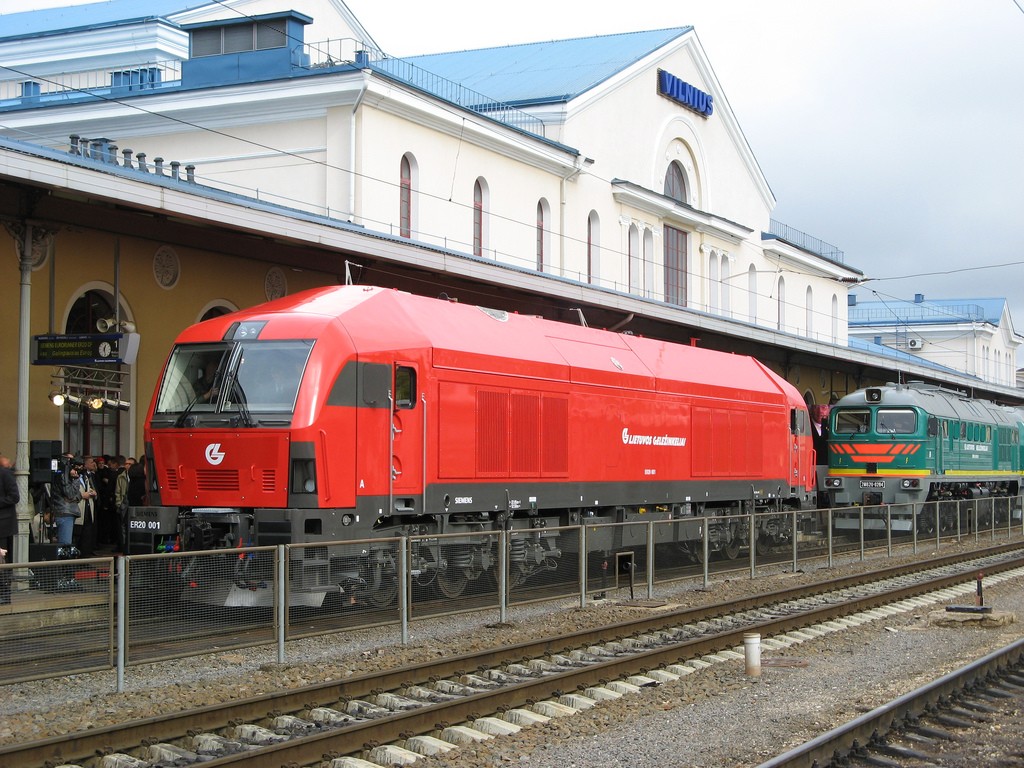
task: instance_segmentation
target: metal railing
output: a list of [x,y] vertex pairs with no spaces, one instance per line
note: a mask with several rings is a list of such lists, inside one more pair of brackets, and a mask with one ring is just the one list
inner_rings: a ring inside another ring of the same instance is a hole
[[181,62],[176,60],[163,60],[136,64],[116,70],[107,69],[65,73],[56,73],[32,79],[0,81],[0,106],[34,106],[63,101],[80,96],[119,96],[180,86],[181,77]]
[[984,321],[987,316],[984,307],[976,304],[945,305],[940,306],[901,302],[894,303],[894,307],[869,307],[853,306],[848,308],[848,320],[851,325],[862,323],[896,325],[921,323],[928,321],[961,322]]
[[845,264],[845,252],[833,245],[778,221],[773,219],[770,221],[769,234],[790,244],[840,264]]
[[584,607],[599,597],[648,601],[678,590],[678,583],[700,581],[705,588],[717,573],[748,570],[750,576],[799,568],[813,560],[832,568],[836,557],[863,560],[952,543],[1024,537],[1021,497],[760,513],[712,517],[661,518],[578,526],[407,537],[0,565],[0,684],[87,672],[117,670],[117,690],[123,690],[126,670],[135,665],[255,646],[275,648],[282,664],[290,641],[376,626],[399,627],[402,643],[408,642],[410,622],[466,611],[495,611],[500,622],[506,622],[510,611],[532,603],[561,600]]

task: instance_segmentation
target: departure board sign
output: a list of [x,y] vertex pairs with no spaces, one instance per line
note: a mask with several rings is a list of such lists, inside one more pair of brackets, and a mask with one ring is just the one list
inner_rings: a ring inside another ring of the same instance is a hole
[[57,334],[32,336],[32,362],[36,365],[50,365],[54,366],[99,364],[103,363],[128,364],[134,363],[138,350],[139,334],[135,333],[126,334],[116,333],[112,334]]

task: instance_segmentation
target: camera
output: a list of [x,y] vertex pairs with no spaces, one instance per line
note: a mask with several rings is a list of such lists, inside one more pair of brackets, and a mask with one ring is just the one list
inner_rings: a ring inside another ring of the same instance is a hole
[[72,470],[79,474],[84,469],[84,461],[78,456],[71,457],[63,455],[53,460],[52,472],[53,476],[52,481],[55,483],[66,482],[72,478]]

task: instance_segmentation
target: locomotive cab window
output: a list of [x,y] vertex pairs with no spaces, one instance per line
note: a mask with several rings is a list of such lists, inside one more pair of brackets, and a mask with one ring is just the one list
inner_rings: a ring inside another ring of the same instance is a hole
[[854,434],[865,433],[869,430],[871,413],[868,409],[843,409],[836,412],[835,421],[833,430],[834,434]]
[[159,391],[155,414],[175,414],[190,410],[203,411],[215,411],[221,392],[221,386],[227,366],[229,348],[223,345],[183,345],[175,348],[168,362]]
[[885,408],[877,410],[876,421],[876,431],[880,434],[912,434],[917,432],[917,416],[914,410],[908,409],[892,409]]
[[163,376],[155,410],[155,417],[166,416],[169,423],[181,425],[190,414],[200,419],[205,415],[232,413],[234,418],[241,417],[247,426],[258,426],[253,414],[282,414],[289,420],[294,408],[299,386],[314,342],[305,340],[275,340],[179,345],[173,350]]
[[416,379],[416,373],[415,369],[405,366],[397,366],[395,372],[395,409],[411,409],[415,407]]

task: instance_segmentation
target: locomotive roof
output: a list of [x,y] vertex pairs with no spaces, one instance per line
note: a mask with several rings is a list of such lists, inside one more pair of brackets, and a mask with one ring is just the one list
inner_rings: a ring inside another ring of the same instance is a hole
[[340,326],[358,352],[430,348],[434,366],[529,376],[655,391],[705,391],[709,395],[726,392],[736,400],[802,403],[802,398],[792,385],[753,358],[635,336],[414,295],[396,290],[357,286],[335,286],[303,292],[211,321],[223,325],[209,328],[214,334],[223,333],[230,324],[241,319],[268,319],[264,338],[310,338],[322,335],[331,326]]
[[969,397],[965,394],[938,387],[914,383],[909,385],[888,384],[883,387],[860,389],[840,399],[835,407],[855,407],[869,405],[865,395],[868,389],[882,389],[882,401],[871,405],[919,407],[929,414],[942,418],[1008,425],[1015,425],[1024,420],[1024,411],[988,401]]

